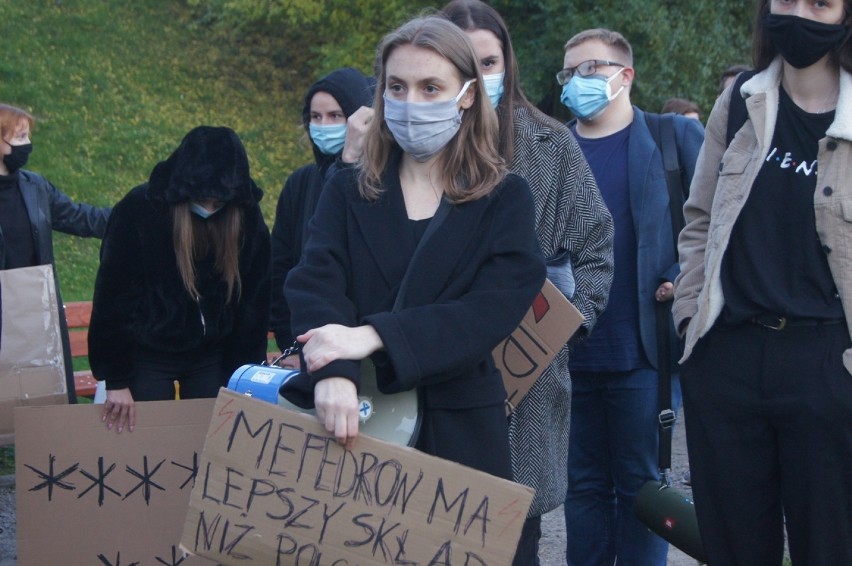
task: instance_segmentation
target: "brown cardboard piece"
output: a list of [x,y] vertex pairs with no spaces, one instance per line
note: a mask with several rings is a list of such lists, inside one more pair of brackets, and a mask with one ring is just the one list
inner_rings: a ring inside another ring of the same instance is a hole
[[321,565],[412,564],[487,566],[510,565],[533,493],[532,489],[411,449],[360,435],[352,451],[345,451],[324,431],[317,419],[222,389],[219,395],[205,443],[181,541],[183,548],[226,564],[317,564]]
[[550,363],[582,324],[584,317],[549,280],[545,280],[544,286],[517,329],[493,351],[493,357],[502,374],[507,394],[507,414],[515,409]]
[[0,270],[0,287],[2,295],[2,330],[0,334],[0,446],[14,442],[14,424],[13,411],[15,406],[51,405],[68,403],[64,360],[59,321],[59,308],[52,265],[42,265],[31,267],[7,270]]
[[179,541],[200,453],[212,414],[214,399],[136,403],[137,425],[133,433],[108,431],[100,419],[104,405],[71,405],[47,407],[19,407],[15,409],[16,447],[17,550],[19,566],[72,565],[127,566],[132,564],[153,565],[205,566],[216,564],[200,557],[181,557]]

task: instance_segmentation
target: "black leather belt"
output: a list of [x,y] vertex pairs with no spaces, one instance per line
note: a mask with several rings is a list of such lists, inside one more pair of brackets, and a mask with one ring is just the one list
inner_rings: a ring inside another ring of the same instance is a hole
[[789,327],[815,326],[839,324],[845,323],[845,319],[841,318],[831,319],[791,318],[772,314],[760,314],[751,318],[748,322],[773,330],[782,330]]

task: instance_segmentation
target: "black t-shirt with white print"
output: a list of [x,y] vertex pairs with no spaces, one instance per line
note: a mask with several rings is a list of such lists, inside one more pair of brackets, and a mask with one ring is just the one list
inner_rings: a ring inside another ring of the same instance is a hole
[[828,265],[826,255],[816,233],[814,210],[814,192],[816,187],[818,143],[834,119],[834,112],[810,114],[797,106],[780,86],[780,101],[774,137],[768,154],[756,178],[750,194],[735,224],[723,262],[721,276],[725,303],[721,321],[731,324],[743,322],[758,314],[768,313],[791,317],[815,319],[843,319],[843,310]]

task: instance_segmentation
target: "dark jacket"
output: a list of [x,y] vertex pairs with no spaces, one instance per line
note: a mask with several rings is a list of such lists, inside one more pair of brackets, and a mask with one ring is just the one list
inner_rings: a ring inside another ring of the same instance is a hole
[[[634,118],[630,129],[628,167],[630,202],[637,246],[638,299],[641,340],[648,360],[654,368],[659,368],[657,348],[657,335],[654,293],[663,281],[674,282],[680,271],[673,244],[675,237],[672,233],[669,208],[669,195],[661,153],[649,130],[643,111],[634,106]],[[674,120],[675,137],[681,165],[686,179],[691,180],[695,171],[695,165],[704,140],[704,129],[697,120],[675,115]],[[677,368],[678,348],[672,348],[671,368]],[[670,330],[672,344],[678,344],[673,323]]]
[[[54,276],[56,276],[52,236],[54,230],[73,235],[85,237],[103,237],[111,209],[95,207],[87,204],[76,203],[40,175],[26,170],[19,170],[19,186],[28,215],[35,247],[36,265],[54,265]],[[59,317],[62,335],[69,400],[75,403],[73,369],[66,321],[64,315]],[[5,269],[6,243],[0,230],[0,269]],[[63,304],[57,278],[56,287],[58,304]]]
[[[724,307],[721,276],[723,262],[733,230],[771,146],[777,125],[780,86],[783,74],[783,60],[779,55],[768,67],[744,83],[736,94],[730,87],[718,98],[708,120],[706,141],[697,165],[691,194],[684,208],[686,226],[680,235],[679,248],[683,269],[677,281],[673,314],[675,322],[679,325],[692,318],[686,329],[683,363],[689,358],[699,340],[713,327]],[[839,98],[834,119],[820,143],[817,158],[817,183],[813,198],[817,235],[827,254],[827,259],[845,314],[848,329],[852,332],[852,176],[849,171],[852,160],[852,74],[840,68]],[[741,127],[732,141],[727,141],[728,117],[732,95],[745,98],[749,119]],[[852,374],[852,348],[843,353],[843,366]]]
[[[334,322],[351,327],[367,324],[374,326],[384,343],[384,350],[373,355],[379,388],[386,393],[421,388],[426,410],[472,408],[504,403],[506,393],[491,354],[493,348],[516,328],[544,282],[545,270],[533,228],[533,206],[527,182],[511,173],[490,196],[452,207],[444,222],[427,243],[411,268],[409,286],[400,311],[391,312],[401,280],[417,244],[407,216],[399,180],[397,153],[382,182],[386,190],[377,201],[367,202],[358,193],[356,169],[340,170],[324,188],[301,263],[291,271],[284,289],[292,309],[293,331],[299,333]],[[312,374],[307,394],[318,380],[338,375],[359,383],[359,361],[337,360]]]
[[[40,175],[26,170],[19,170],[19,185],[31,226],[33,239],[36,249],[37,265],[54,264],[54,257],[52,235],[53,230],[77,236],[102,238],[105,232],[110,209],[96,207],[86,204],[76,203]],[[5,242],[0,231],[0,269],[5,269]]]
[[[115,206],[101,250],[101,263],[96,280],[92,318],[89,331],[89,357],[94,376],[107,382],[107,389],[127,388],[132,379],[134,354],[139,347],[149,350],[180,353],[205,348],[218,348],[224,353],[223,386],[236,368],[245,363],[260,363],[265,359],[269,304],[269,235],[257,203],[262,194],[249,176],[247,158],[235,133],[229,143],[203,148],[184,147],[187,141],[166,161],[157,165],[147,183],[133,189]],[[227,288],[210,258],[196,262],[198,298],[194,298],[186,291],[178,270],[172,235],[171,204],[212,197],[243,209],[243,240],[239,258],[241,284],[228,301]],[[192,157],[181,157],[182,150]]]
[[[294,339],[290,327],[290,314],[284,295],[284,282],[288,273],[299,261],[307,234],[307,225],[313,214],[329,168],[340,155],[324,155],[311,141],[315,162],[295,170],[287,179],[278,200],[271,239],[272,253],[272,295],[271,328],[275,333],[277,344],[282,350],[292,345]],[[369,79],[355,69],[343,68],[330,73],[312,85],[305,96],[302,118],[305,131],[309,131],[311,98],[318,92],[329,92],[340,105],[347,118],[362,106],[369,106],[372,102],[372,85]]]

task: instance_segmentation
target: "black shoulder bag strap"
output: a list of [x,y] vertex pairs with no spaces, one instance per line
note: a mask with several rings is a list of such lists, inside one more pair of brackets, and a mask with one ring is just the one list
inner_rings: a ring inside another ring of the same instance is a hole
[[738,132],[749,118],[745,99],[741,96],[740,91],[742,85],[756,74],[756,71],[746,71],[739,74],[736,78],[732,88],[728,115],[726,137],[726,148],[730,145],[737,132]]
[[[658,405],[659,439],[658,465],[663,483],[670,485],[672,431],[676,418],[671,406],[671,381],[672,377],[671,356],[671,301],[656,302],[655,308],[657,339]],[[662,154],[666,175],[675,257],[678,257],[677,238],[684,226],[683,207],[685,194],[674,128],[674,118],[673,114],[653,115],[646,113],[646,121],[653,137]]]
[[684,227],[683,207],[687,187],[684,186],[681,167],[674,126],[674,114],[657,115],[645,113],[646,121],[653,137],[662,155],[670,201],[669,207],[674,237],[673,242],[675,255],[677,258],[677,237]]

